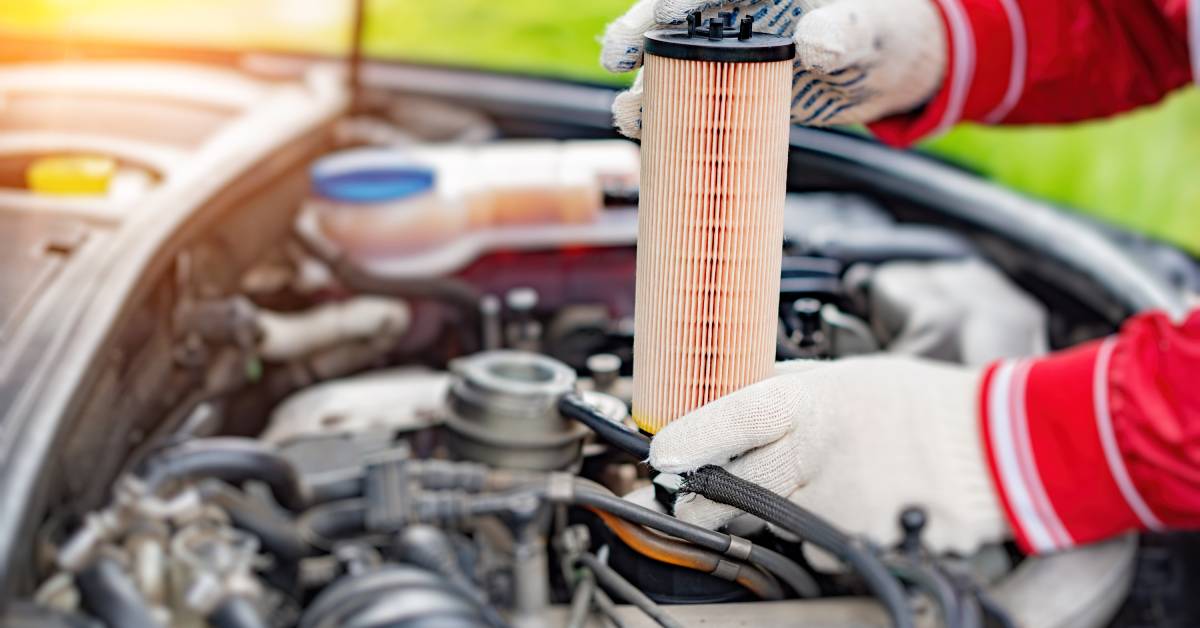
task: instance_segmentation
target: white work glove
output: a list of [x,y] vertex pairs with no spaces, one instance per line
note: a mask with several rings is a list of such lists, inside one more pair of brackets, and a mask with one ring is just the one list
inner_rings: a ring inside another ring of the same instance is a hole
[[[722,465],[734,474],[787,497],[851,533],[863,534],[886,547],[901,539],[898,516],[908,505],[925,507],[929,520],[922,539],[933,551],[966,554],[1007,535],[1007,525],[986,463],[976,407],[981,374],[978,370],[904,357],[858,357],[835,362],[794,362],[780,365],[781,374],[714,402],[667,426],[652,439],[649,463],[664,472],[683,473],[709,464]],[[707,528],[716,529],[740,515],[739,510],[685,493],[676,501],[676,517]]]
[[1040,355],[1048,351],[1047,316],[1045,307],[1015,285],[995,267],[976,259],[942,261],[895,261],[882,264],[853,288],[863,292],[869,304],[870,316],[876,335],[884,340],[888,352],[921,356],[981,367],[999,359]]
[[[602,65],[612,72],[628,72],[642,66],[644,34],[651,30],[683,24],[688,14],[701,9],[706,19],[726,10],[735,13],[734,22],[749,14],[755,18],[755,31],[795,37],[798,52],[794,64],[792,118],[795,123],[818,126],[863,123],[919,108],[937,93],[946,72],[946,33],[932,0],[639,0],[626,14],[610,24],[603,38]],[[631,89],[618,95],[613,106],[614,122],[623,135],[640,138],[642,89],[640,74]]]

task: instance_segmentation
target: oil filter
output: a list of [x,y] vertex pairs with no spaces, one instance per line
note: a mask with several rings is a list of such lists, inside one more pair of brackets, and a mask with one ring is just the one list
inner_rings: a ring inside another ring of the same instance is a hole
[[691,15],[686,29],[658,30],[645,35],[644,88],[635,322],[633,415],[640,428],[651,433],[700,406],[768,376],[773,368],[777,330],[792,68],[795,46],[790,38],[753,32],[752,18],[745,17],[735,26],[727,13],[703,23],[699,14]]

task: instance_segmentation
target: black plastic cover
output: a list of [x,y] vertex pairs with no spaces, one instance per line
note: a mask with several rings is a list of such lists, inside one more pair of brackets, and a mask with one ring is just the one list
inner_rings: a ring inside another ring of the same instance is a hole
[[747,62],[770,62],[790,60],[795,56],[795,44],[791,38],[753,31],[753,18],[746,16],[737,24],[733,24],[732,13],[723,13],[702,23],[699,12],[688,16],[687,28],[655,30],[645,35],[645,52],[656,56],[686,60],[742,63]]

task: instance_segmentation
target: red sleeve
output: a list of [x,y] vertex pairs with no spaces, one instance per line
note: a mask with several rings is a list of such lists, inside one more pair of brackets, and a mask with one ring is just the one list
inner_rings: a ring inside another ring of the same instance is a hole
[[877,121],[869,127],[881,140],[900,147],[947,130],[961,120],[988,123],[1057,123],[1104,117],[1158,101],[1168,93],[1194,80],[1193,65],[1200,67],[1200,0],[936,0],[947,32],[948,66],[942,89],[922,110]]
[[981,389],[982,432],[992,474],[1019,545],[1030,553],[1048,552],[1107,538],[1129,531],[1200,528],[1200,314],[1197,310],[1183,325],[1176,325],[1160,312],[1133,317],[1117,336],[1043,358],[1000,362],[987,369]]

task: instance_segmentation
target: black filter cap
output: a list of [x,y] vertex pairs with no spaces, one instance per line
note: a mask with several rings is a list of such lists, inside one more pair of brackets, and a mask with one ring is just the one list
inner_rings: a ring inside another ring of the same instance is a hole
[[795,45],[792,38],[755,32],[752,16],[745,16],[735,25],[733,12],[723,12],[705,22],[698,11],[688,15],[686,28],[656,30],[645,34],[645,52],[656,56],[688,60],[728,62],[768,62],[790,60],[795,56]]

